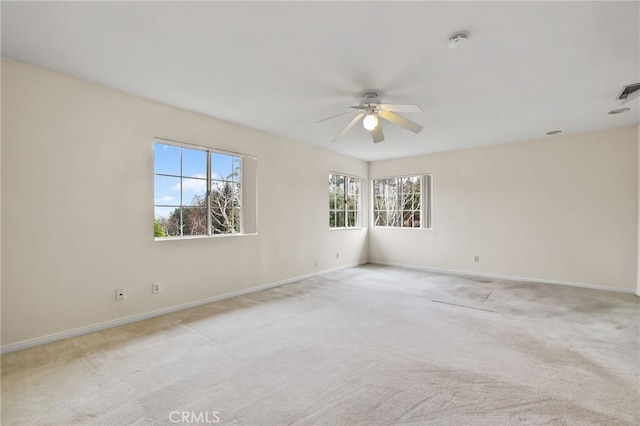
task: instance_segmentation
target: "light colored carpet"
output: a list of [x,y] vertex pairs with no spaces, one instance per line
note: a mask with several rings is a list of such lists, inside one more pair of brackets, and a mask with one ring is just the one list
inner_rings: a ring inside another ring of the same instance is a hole
[[125,425],[172,424],[186,411],[192,424],[256,425],[542,425],[640,425],[640,299],[633,295],[559,286],[474,279],[366,264],[265,291],[212,304],[134,324],[2,356],[2,425],[73,424]]

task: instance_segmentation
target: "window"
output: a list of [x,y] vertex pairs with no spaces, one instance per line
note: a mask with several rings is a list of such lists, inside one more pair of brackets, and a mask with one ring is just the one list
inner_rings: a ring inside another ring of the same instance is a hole
[[373,222],[375,227],[431,228],[431,175],[416,175],[399,177],[377,179],[373,179]]
[[330,228],[338,228],[357,227],[361,226],[360,201],[361,187],[361,179],[349,176],[329,173],[329,220]]
[[154,237],[173,237],[222,234],[235,234],[241,232],[241,193],[242,157],[238,155],[213,151],[206,148],[188,147],[155,141],[154,146],[154,208],[155,212],[154,229]]

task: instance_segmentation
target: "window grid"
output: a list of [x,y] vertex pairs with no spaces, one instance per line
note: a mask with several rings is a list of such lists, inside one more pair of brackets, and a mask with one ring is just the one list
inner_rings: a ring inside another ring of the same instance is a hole
[[329,222],[330,228],[340,228],[357,227],[361,226],[361,179],[333,173],[329,173]]
[[[414,175],[388,178],[374,179],[372,187],[373,195],[373,223],[375,227],[394,227],[413,228],[430,227],[430,175]],[[422,209],[426,209],[424,215]]]
[[[154,204],[155,215],[154,232],[155,237],[173,237],[240,233],[240,195],[241,157],[222,153],[204,148],[188,148],[177,145],[155,142],[154,147],[155,155],[154,174],[156,197]],[[159,150],[178,150],[179,155],[172,158],[170,154],[161,154]],[[178,201],[171,203],[174,198],[171,194],[179,191]],[[190,170],[184,169],[187,161]],[[174,169],[172,173],[162,168]],[[175,171],[176,161],[179,165]],[[162,202],[165,198],[168,202]]]

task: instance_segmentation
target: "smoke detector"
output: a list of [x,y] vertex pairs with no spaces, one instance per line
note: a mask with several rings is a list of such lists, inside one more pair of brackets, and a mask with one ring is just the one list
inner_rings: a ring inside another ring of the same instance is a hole
[[449,36],[447,43],[449,47],[449,48],[456,49],[462,47],[466,42],[469,36],[468,32],[462,31],[461,32],[457,32]]

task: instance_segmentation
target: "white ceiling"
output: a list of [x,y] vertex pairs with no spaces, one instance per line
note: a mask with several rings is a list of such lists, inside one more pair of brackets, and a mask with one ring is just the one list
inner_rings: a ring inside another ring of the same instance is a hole
[[[629,102],[630,112],[608,116],[607,111],[621,107],[615,98],[623,85],[640,82],[640,2],[264,2],[1,2],[2,55],[96,82],[140,96],[312,144],[366,160],[376,160],[544,137],[547,131],[561,129],[566,134],[639,124],[639,99]],[[421,104],[424,113],[404,115],[426,127],[416,135],[387,122],[384,126],[386,141],[375,145],[359,124],[335,144],[329,143],[349,120],[349,115],[317,124],[318,120],[344,112],[368,90],[377,91],[383,102]],[[448,49],[445,39],[459,29],[470,32],[469,42],[461,49]]]

